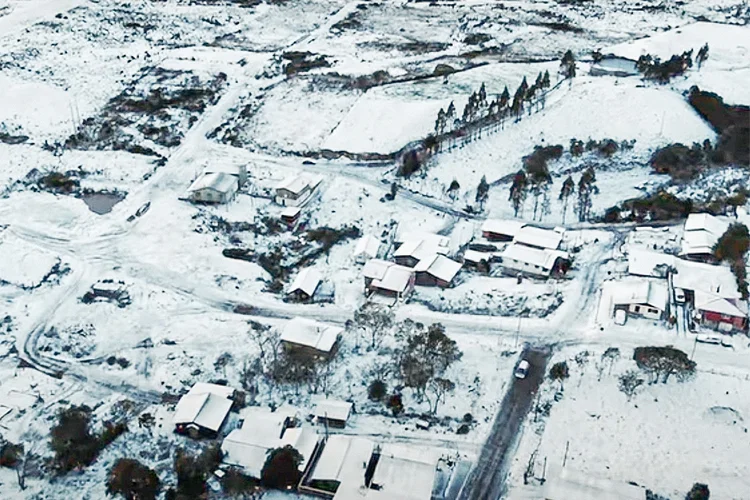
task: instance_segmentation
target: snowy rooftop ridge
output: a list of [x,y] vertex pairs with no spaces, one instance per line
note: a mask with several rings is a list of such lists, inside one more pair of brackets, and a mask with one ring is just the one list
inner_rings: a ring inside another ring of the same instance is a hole
[[331,325],[327,325],[310,319],[299,317],[295,317],[287,322],[284,328],[281,337],[281,341],[289,343],[309,347],[322,352],[330,352],[344,329]]
[[297,291],[301,291],[307,295],[312,296],[322,280],[322,276],[319,271],[310,267],[308,267],[301,270],[296,277],[289,289],[287,293],[293,293]]
[[286,190],[296,195],[300,194],[307,189],[313,189],[322,182],[323,177],[319,175],[316,175],[305,173],[288,177],[276,186],[276,190]]
[[320,418],[326,418],[332,420],[339,420],[346,421],[351,413],[353,406],[351,402],[329,399],[319,399],[313,410],[313,416]]
[[381,243],[379,239],[372,235],[365,235],[359,239],[355,248],[354,255],[358,257],[360,256],[364,256],[368,258],[373,258],[377,257],[378,253]]
[[218,431],[230,410],[233,403],[231,399],[234,393],[233,388],[206,383],[196,383],[188,393],[181,398],[176,407],[173,419],[173,424],[194,424],[214,432]]
[[555,250],[559,247],[562,240],[562,235],[560,232],[526,225],[519,229],[514,238],[514,243],[518,243],[530,246]]
[[643,304],[651,306],[665,311],[668,300],[668,291],[666,285],[661,282],[644,280],[624,281],[618,282],[613,286],[612,301],[614,305]]
[[237,187],[238,181],[237,177],[231,174],[220,172],[216,172],[212,173],[205,173],[201,175],[189,186],[188,191],[190,193],[204,189],[208,189],[214,191],[224,193],[228,192]]
[[480,228],[483,233],[489,233],[511,237],[515,237],[518,232],[525,226],[525,222],[517,220],[507,219],[486,219]]
[[500,256],[504,259],[508,258],[516,261],[538,266],[545,270],[549,270],[553,268],[558,258],[568,259],[568,254],[562,251],[545,249],[538,249],[519,244],[514,242],[506,247]]
[[462,268],[461,264],[441,255],[433,254],[432,256],[422,260],[414,267],[414,272],[425,272],[440,280],[450,283]]

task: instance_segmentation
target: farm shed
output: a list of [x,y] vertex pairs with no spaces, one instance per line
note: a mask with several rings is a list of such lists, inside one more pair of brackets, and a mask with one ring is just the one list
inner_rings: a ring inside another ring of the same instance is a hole
[[194,438],[202,437],[215,438],[218,434],[233,404],[234,390],[230,387],[206,383],[196,383],[179,401],[176,407],[173,422],[175,426],[175,432],[188,435]]

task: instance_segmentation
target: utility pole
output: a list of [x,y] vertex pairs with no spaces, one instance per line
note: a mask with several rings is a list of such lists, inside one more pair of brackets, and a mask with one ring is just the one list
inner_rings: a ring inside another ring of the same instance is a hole
[[521,322],[522,318],[520,315],[518,319],[518,324],[515,339],[514,349],[518,347],[518,343],[520,332],[521,326]]
[[690,359],[692,362],[697,346],[697,333],[694,340],[694,345],[691,354]]

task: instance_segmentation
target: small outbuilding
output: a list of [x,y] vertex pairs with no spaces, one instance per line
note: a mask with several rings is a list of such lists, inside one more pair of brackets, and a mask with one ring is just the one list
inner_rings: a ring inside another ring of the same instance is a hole
[[318,357],[329,357],[335,353],[343,330],[342,328],[336,326],[324,324],[307,318],[295,317],[287,322],[282,332],[281,339],[282,345],[289,350],[298,350],[307,352],[312,355]]
[[680,256],[687,259],[702,262],[716,262],[713,252],[713,248],[720,238],[728,228],[727,223],[710,214],[704,213],[691,213],[688,217],[685,223],[684,228]]
[[287,297],[300,302],[305,302],[312,301],[322,281],[322,276],[320,272],[313,268],[309,267],[301,270],[297,275],[295,279],[287,291]]
[[[397,300],[402,298],[409,294],[414,288],[416,278],[413,269],[389,262],[381,261],[371,265],[365,274],[366,292],[392,298]],[[368,274],[373,277],[368,279]],[[386,262],[387,266],[381,263]]]
[[591,65],[590,72],[591,76],[605,76],[624,77],[635,76],[639,74],[636,65],[636,61],[631,59],[612,55],[607,55],[597,62]]
[[725,333],[729,333],[746,332],[748,325],[748,307],[747,302],[740,299],[729,299],[717,295],[697,290],[694,293],[694,318],[703,326]]
[[283,209],[280,215],[281,220],[289,227],[291,228],[295,226],[299,220],[301,213],[301,208],[294,206],[290,206]]
[[354,258],[355,262],[362,264],[366,263],[368,260],[377,258],[378,256],[381,244],[380,240],[374,236],[370,235],[366,235],[358,240],[354,253]]
[[345,428],[347,422],[351,414],[353,408],[353,404],[349,402],[339,400],[323,399],[318,402],[314,408],[312,414],[318,424],[325,425],[336,428]]
[[216,438],[233,405],[234,389],[220,385],[200,382],[195,384],[179,401],[176,407],[173,422],[175,426],[175,432],[195,438],[203,437],[210,438]]

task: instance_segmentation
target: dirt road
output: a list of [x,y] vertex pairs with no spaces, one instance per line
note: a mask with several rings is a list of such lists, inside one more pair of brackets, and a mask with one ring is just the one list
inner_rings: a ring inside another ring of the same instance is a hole
[[544,378],[547,363],[552,353],[551,347],[526,347],[521,354],[521,358],[530,361],[530,371],[524,380],[513,379],[509,388],[505,395],[491,432],[482,450],[480,457],[458,496],[459,500],[497,500],[502,497],[507,469],[507,460],[512,456],[524,419],[532,407],[535,395]]

